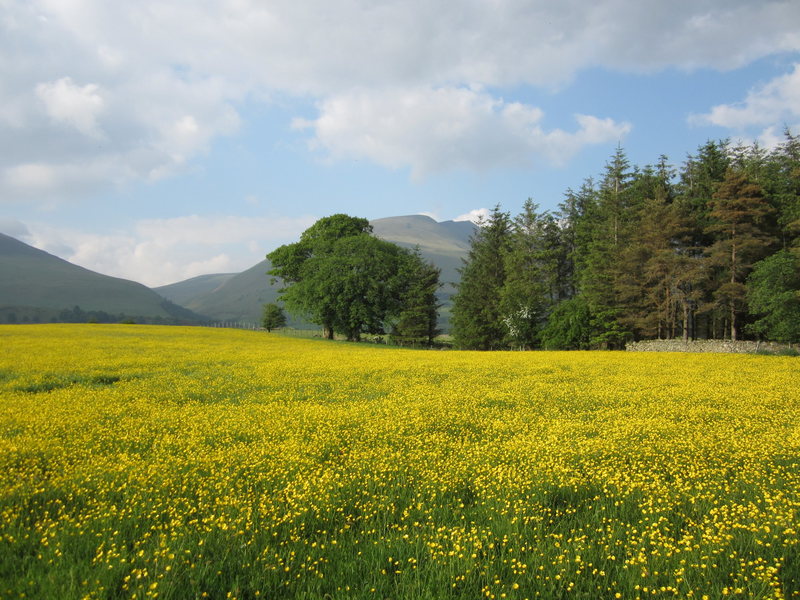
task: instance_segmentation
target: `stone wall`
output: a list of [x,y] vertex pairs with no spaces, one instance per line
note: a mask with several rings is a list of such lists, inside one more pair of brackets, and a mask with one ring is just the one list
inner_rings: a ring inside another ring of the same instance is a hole
[[714,340],[698,340],[685,342],[679,339],[673,340],[651,340],[626,343],[626,351],[651,352],[705,352],[728,353],[755,353],[759,352],[770,353],[781,353],[790,351],[791,345],[769,342]]

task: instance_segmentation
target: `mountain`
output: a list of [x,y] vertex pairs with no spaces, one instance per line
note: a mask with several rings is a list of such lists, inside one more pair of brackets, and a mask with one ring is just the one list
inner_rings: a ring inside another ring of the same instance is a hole
[[198,322],[204,319],[188,310],[169,301],[143,285],[132,281],[103,275],[78,266],[28,245],[10,236],[0,234],[0,323],[20,320],[47,321],[57,318],[62,311],[73,311],[76,306],[84,313],[91,311],[107,313],[109,317],[125,316],[157,322]]
[[[265,260],[238,274],[209,276],[218,278],[198,282],[196,278],[153,289],[175,303],[179,303],[187,308],[220,321],[246,322],[255,324],[261,321],[263,303],[277,302],[280,284],[272,284],[267,272],[272,266]],[[290,325],[298,326],[302,323],[290,320]],[[190,290],[192,286],[198,292],[192,296]],[[187,298],[180,302],[180,298]]]
[[214,291],[237,274],[235,273],[226,273],[222,274],[211,274],[194,277],[190,279],[171,284],[153,288],[157,293],[175,303],[184,306],[191,302],[196,298]]
[[441,270],[440,277],[441,287],[437,295],[441,306],[439,310],[440,328],[449,329],[451,298],[455,294],[460,277],[459,269],[463,266],[463,260],[467,256],[470,246],[470,239],[476,229],[475,225],[468,221],[454,221],[438,222],[431,218],[423,215],[406,216],[385,218],[370,221],[376,236],[404,247],[410,248],[419,247],[422,256]]
[[419,247],[421,254],[442,270],[440,281],[450,284],[460,281],[459,269],[470,248],[470,238],[475,231],[476,226],[468,221],[459,222],[449,221],[440,223],[425,215],[410,215],[412,216],[390,217],[371,221],[374,234],[378,237],[407,248]]
[[[260,321],[263,303],[277,302],[280,283],[272,284],[267,272],[272,266],[265,259],[244,272],[233,275],[209,275],[155,288],[157,292],[169,299],[199,313],[218,320],[241,321],[256,323]],[[471,236],[477,227],[469,222],[459,222],[449,221],[440,223],[427,216],[412,215],[379,219],[371,222],[375,236],[408,248],[419,247],[422,256],[441,269],[440,280],[443,284],[439,294],[440,301],[443,305],[440,311],[440,326],[446,328],[448,324],[450,299],[460,278],[458,271],[469,250]],[[289,322],[296,326],[303,326],[301,322]]]

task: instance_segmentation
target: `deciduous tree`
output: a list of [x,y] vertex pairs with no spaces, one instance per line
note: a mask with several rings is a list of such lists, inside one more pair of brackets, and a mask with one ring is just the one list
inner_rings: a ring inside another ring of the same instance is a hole
[[[415,263],[420,260],[418,255],[389,242],[373,237],[367,220],[340,214],[320,220],[303,233],[299,242],[281,247],[268,255],[273,264],[270,274],[282,278],[287,285],[281,290],[281,298],[289,310],[323,326],[326,337],[332,338],[335,331],[354,341],[364,333],[382,334],[390,323],[402,315],[413,287],[423,285],[416,277],[422,277],[423,268]],[[426,283],[430,284],[432,273],[427,273]],[[435,303],[432,318],[435,324]]]
[[756,263],[747,281],[747,294],[750,310],[761,317],[748,328],[755,333],[774,341],[789,342],[800,342],[800,256],[785,249]]
[[267,332],[271,332],[274,329],[285,327],[286,323],[286,316],[281,307],[273,303],[268,303],[263,305],[262,326]]

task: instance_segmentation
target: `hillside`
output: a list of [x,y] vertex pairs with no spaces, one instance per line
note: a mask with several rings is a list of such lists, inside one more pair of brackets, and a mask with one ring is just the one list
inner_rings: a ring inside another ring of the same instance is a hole
[[[215,286],[210,285],[214,280],[197,282],[195,278],[155,289],[167,298],[192,310],[220,321],[242,321],[252,323],[260,323],[263,304],[277,301],[279,284],[272,285],[267,272],[271,267],[270,263],[265,260],[238,274],[227,275]],[[194,286],[197,291],[195,295],[190,295],[190,286]],[[293,326],[301,323],[289,321]],[[224,277],[218,275],[209,277]]]
[[437,295],[441,306],[439,310],[439,325],[441,329],[449,330],[451,300],[456,291],[460,276],[459,270],[463,265],[462,259],[467,257],[470,246],[470,238],[477,227],[469,221],[455,221],[437,222],[432,218],[422,215],[405,216],[385,218],[371,221],[375,236],[408,248],[419,247],[421,255],[441,270],[440,279],[442,285]]
[[[268,261],[264,260],[243,272],[235,275],[206,275],[154,289],[172,301],[204,315],[220,320],[255,322],[260,321],[263,303],[277,301],[280,284],[271,284],[267,271],[271,268]],[[470,222],[446,222],[440,223],[422,214],[378,219],[371,222],[375,236],[408,248],[420,247],[421,255],[441,269],[440,280],[443,284],[439,296],[442,307],[440,311],[440,326],[446,328],[449,322],[449,307],[451,297],[460,278],[458,271],[469,250],[469,239],[476,227]],[[294,326],[303,326],[303,322],[293,321]]]
[[471,236],[475,230],[475,225],[468,221],[460,222],[449,221],[440,223],[424,215],[383,218],[371,221],[374,233],[378,237],[408,248],[420,247],[421,254],[442,270],[440,281],[450,284],[456,283],[461,279],[458,271],[469,250]]
[[186,306],[196,298],[212,292],[221,286],[230,279],[238,274],[234,273],[225,273],[223,274],[214,274],[202,275],[186,280],[171,284],[153,288],[158,294],[179,305]]
[[64,309],[73,309],[76,305],[83,311],[101,311],[115,316],[123,314],[132,317],[145,317],[156,320],[189,322],[203,320],[200,316],[172,303],[144,285],[132,281],[103,275],[75,265],[4,234],[0,234],[0,321],[7,322],[29,314],[33,320],[48,320]]

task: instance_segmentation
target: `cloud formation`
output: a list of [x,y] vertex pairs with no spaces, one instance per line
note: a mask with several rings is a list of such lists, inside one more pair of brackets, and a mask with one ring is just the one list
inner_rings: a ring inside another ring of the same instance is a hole
[[467,213],[458,216],[453,219],[453,221],[469,221],[476,224],[487,221],[489,219],[491,212],[488,208],[479,208],[471,210]]
[[[470,0],[446,4],[423,0],[388,0],[380,3],[276,0],[229,0],[106,2],[102,0],[5,0],[0,20],[0,138],[15,141],[0,146],[0,200],[56,202],[133,181],[160,179],[180,170],[218,138],[238,130],[243,101],[269,102],[273,96],[311,98],[319,103],[321,113],[312,120],[314,139],[333,156],[363,156],[387,166],[407,165],[417,174],[445,168],[517,164],[543,157],[550,161],[567,160],[584,144],[615,137],[622,126],[599,115],[579,117],[576,132],[549,131],[541,126],[537,107],[509,104],[476,89],[502,89],[525,84],[553,89],[567,85],[579,70],[598,67],[646,74],[664,69],[734,69],[770,54],[800,50],[800,4],[792,0],[678,0],[669,3],[605,0],[588,4],[582,0]],[[421,137],[411,144],[389,119],[391,109],[400,108],[399,118]],[[440,113],[445,99],[456,101],[459,119]],[[410,119],[412,107],[399,102],[420,102],[419,119]],[[362,123],[354,113],[359,102],[370,112]],[[485,164],[487,146],[499,151],[496,159]],[[358,133],[359,139],[348,143],[337,132]],[[477,144],[454,152],[450,144],[472,142]],[[379,127],[367,140],[366,127],[377,123]],[[411,149],[423,151],[425,159],[410,156]],[[397,91],[399,99],[386,98],[387,90]],[[441,128],[426,129],[438,117]]]
[[64,77],[54,82],[37,84],[36,94],[43,103],[46,112],[54,121],[72,126],[85,136],[96,139],[102,139],[106,136],[99,127],[97,121],[98,115],[102,112],[104,105],[104,100],[97,85],[93,84],[88,84],[82,87],[78,86],[68,77]]
[[483,170],[495,167],[527,167],[543,159],[556,164],[565,162],[585,145],[620,140],[631,128],[630,124],[583,115],[577,115],[578,130],[570,133],[559,129],[546,131],[540,123],[544,114],[539,108],[515,102],[507,103],[484,92],[462,88],[440,88],[436,89],[410,89],[366,90],[333,96],[320,104],[320,116],[314,120],[296,120],[295,127],[314,131],[312,147],[323,149],[334,159],[367,159],[390,168],[410,167],[412,176],[418,179],[432,172],[456,169]]
[[743,101],[733,104],[723,104],[715,106],[706,114],[691,116],[691,122],[698,124],[708,124],[728,128],[738,132],[748,132],[752,127],[763,128],[759,137],[770,147],[778,138],[775,133],[776,123],[790,126],[796,129],[800,121],[800,63],[797,63],[790,73],[776,78],[749,92]]

